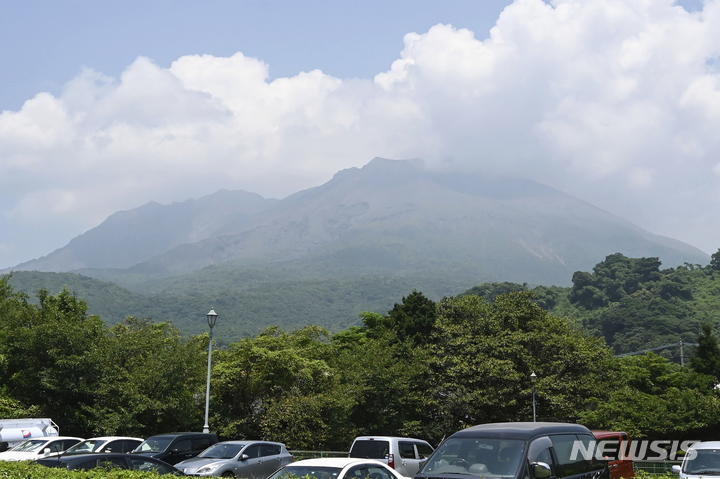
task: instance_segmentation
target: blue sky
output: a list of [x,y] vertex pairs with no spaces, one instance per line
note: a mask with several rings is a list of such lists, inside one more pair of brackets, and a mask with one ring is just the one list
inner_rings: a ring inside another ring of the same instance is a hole
[[66,82],[77,74],[81,66],[88,66],[115,78],[139,56],[147,56],[165,68],[182,55],[199,54],[229,56],[239,51],[248,56],[259,58],[270,64],[270,78],[293,76],[302,71],[317,69],[340,78],[370,78],[389,67],[403,47],[402,36],[410,32],[424,32],[437,23],[447,23],[486,35],[510,0],[450,1],[404,0],[280,1],[276,0],[230,1],[147,0],[97,1],[80,0],[42,1],[4,1],[0,24],[0,61],[3,67],[0,71],[0,110],[18,110],[25,101],[42,90],[58,94]]
[[684,241],[711,253],[720,247],[720,22],[720,0],[650,0],[308,1],[64,1],[3,1],[0,22],[0,270],[49,253],[113,214],[152,201],[166,203],[204,196],[221,188],[250,190],[268,197],[281,197],[321,183],[343,168],[363,166],[374,157],[424,159],[430,168],[472,169],[528,178],[551,185],[654,232]]

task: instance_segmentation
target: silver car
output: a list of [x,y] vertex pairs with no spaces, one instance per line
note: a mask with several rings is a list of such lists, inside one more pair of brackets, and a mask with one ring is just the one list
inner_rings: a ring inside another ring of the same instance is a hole
[[288,452],[284,444],[264,441],[225,441],[213,445],[195,457],[178,463],[176,467],[187,475],[205,477],[209,476],[236,477],[252,479],[264,479],[283,466],[294,461],[294,457]]

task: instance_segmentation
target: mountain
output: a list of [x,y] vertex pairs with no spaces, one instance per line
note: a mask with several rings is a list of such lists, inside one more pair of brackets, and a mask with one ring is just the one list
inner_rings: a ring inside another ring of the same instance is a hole
[[190,200],[165,206],[152,202],[133,210],[114,213],[98,226],[75,238],[67,245],[41,258],[23,263],[11,269],[17,271],[31,270],[55,272],[64,272],[90,268],[127,268],[186,243],[191,243],[216,236],[241,232],[254,220],[279,200],[266,199],[255,193],[221,190],[214,194],[195,200]]
[[459,280],[508,281],[568,285],[574,271],[590,269],[599,259],[618,251],[630,257],[657,256],[668,266],[690,263],[707,263],[709,256],[688,244],[653,234],[611,214],[550,187],[527,180],[428,170],[418,161],[401,161],[376,158],[364,167],[342,170],[326,183],[279,200],[267,200],[253,193],[224,191],[196,200],[165,206],[152,203],[130,211],[120,212],[46,257],[20,265],[13,270],[75,271],[127,285],[190,274],[212,265],[228,264],[236,268],[289,268],[297,277],[310,276],[316,279],[347,278],[365,274],[410,277],[439,271],[450,272]]

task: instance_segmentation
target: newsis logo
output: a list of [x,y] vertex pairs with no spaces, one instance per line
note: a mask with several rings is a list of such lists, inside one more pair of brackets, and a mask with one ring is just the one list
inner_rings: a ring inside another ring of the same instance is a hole
[[[691,460],[695,458],[697,454],[696,450],[687,451],[692,445],[701,442],[697,440],[687,440],[682,442],[673,440],[656,440],[650,441],[646,440],[632,441],[629,447],[625,443],[621,449],[619,440],[606,440],[585,442],[581,441],[574,441],[571,453],[571,461],[579,460],[578,456],[587,461],[594,459],[602,461],[611,461],[628,459],[650,461],[681,460],[685,457]],[[683,454],[677,454],[683,450]]]

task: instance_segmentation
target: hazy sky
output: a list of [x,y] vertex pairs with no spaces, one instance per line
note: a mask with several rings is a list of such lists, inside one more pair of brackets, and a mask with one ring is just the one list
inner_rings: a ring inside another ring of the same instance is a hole
[[203,196],[222,188],[247,190],[278,198],[328,180],[339,169],[364,165],[374,157],[424,159],[432,168],[463,168],[522,176],[549,184],[657,233],[680,239],[711,253],[720,248],[720,0],[602,0],[350,1],[56,1],[5,1],[0,23],[0,269],[49,253],[116,212],[152,201],[167,203]]

